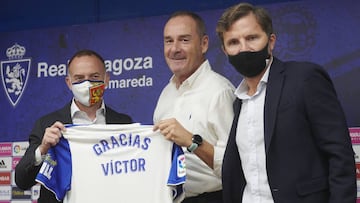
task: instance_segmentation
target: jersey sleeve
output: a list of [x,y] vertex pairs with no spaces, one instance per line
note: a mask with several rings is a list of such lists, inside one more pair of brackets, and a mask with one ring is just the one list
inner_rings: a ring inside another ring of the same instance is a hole
[[183,188],[183,184],[185,183],[186,177],[185,156],[183,151],[182,148],[174,143],[172,149],[172,162],[169,177],[167,182],[168,186],[172,187],[173,194],[173,198],[174,200],[178,199],[182,197],[184,193]]
[[42,185],[55,194],[57,200],[59,201],[63,200],[68,190],[70,190],[72,170],[71,163],[72,165],[69,143],[65,138],[61,137],[59,143],[54,147],[50,148],[47,154],[40,170],[35,180]]

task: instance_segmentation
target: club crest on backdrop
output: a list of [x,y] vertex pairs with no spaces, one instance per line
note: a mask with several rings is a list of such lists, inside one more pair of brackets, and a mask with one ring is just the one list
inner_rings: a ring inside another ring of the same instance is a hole
[[6,54],[9,59],[5,61],[1,61],[1,76],[4,89],[8,99],[13,106],[15,107],[19,101],[23,93],[26,86],[30,71],[31,59],[29,58],[23,58],[26,52],[26,48],[16,43],[11,47],[6,50]]

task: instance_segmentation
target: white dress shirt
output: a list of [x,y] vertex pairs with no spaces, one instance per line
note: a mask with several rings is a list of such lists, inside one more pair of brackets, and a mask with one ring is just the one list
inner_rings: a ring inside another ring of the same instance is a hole
[[236,141],[246,182],[242,200],[243,203],[274,203],[268,181],[266,167],[266,159],[264,139],[264,106],[266,90],[266,85],[268,78],[270,66],[269,67],[258,84],[256,93],[251,96],[247,95],[248,87],[245,81],[243,80],[235,92],[237,97],[242,100],[241,110],[237,126]]
[[213,71],[207,59],[195,73],[194,73],[177,88],[172,76],[169,83],[163,90],[159,98],[154,114],[154,124],[164,119],[176,118],[186,129],[194,134],[199,134],[208,142],[214,146],[214,170],[209,167],[199,158],[194,154],[190,153],[184,148],[186,158],[187,176],[185,186],[184,184],[186,197],[195,196],[205,192],[214,192],[222,189],[221,180],[221,168],[223,157],[229,134],[233,118],[233,102],[235,98],[234,91],[235,88],[229,80]]
[[85,112],[81,111],[73,100],[72,104],[71,105],[71,117],[74,125],[75,124],[106,124],[105,113],[105,105],[103,100],[101,106],[96,112],[96,118],[93,120],[90,119]]

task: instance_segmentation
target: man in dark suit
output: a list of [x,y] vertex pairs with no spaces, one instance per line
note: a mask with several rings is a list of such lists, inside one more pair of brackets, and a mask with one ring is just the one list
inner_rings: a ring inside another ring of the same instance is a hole
[[[61,131],[66,130],[63,124],[127,124],[132,123],[132,118],[128,115],[119,113],[106,106],[102,98],[105,87],[109,81],[109,75],[106,71],[103,58],[98,54],[91,50],[81,50],[74,54],[74,56],[70,59],[68,67],[68,74],[66,78],[66,82],[69,88],[74,93],[74,99],[62,108],[56,111],[44,116],[37,120],[33,129],[29,137],[29,146],[23,157],[17,165],[15,171],[15,181],[18,187],[25,190],[30,188],[36,184],[35,179],[41,167],[44,156],[50,147],[54,146],[58,143],[61,136]],[[41,186],[38,203],[58,203],[53,193]]]
[[283,62],[271,55],[275,45],[276,38],[272,28],[272,20],[264,9],[245,3],[241,3],[226,10],[220,18],[217,25],[216,31],[222,42],[222,47],[230,62],[234,67],[244,78],[235,92],[237,98],[234,104],[235,115],[223,161],[222,174],[224,202],[229,203],[325,203],[356,203],[356,179],[354,154],[345,117],[331,80],[328,74],[318,65],[306,62]]

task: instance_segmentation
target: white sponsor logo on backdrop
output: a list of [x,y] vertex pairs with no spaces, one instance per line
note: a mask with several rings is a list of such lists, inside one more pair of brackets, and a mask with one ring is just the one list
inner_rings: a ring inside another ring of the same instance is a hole
[[13,151],[12,155],[15,156],[23,156],[25,153],[29,145],[30,144],[26,141],[22,141],[24,142],[13,142]]
[[0,200],[11,200],[11,186],[0,186]]

